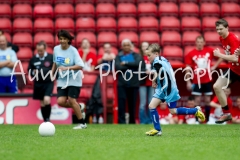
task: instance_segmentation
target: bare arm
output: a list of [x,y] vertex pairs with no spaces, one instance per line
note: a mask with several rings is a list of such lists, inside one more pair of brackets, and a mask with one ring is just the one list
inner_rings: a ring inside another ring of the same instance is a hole
[[227,55],[220,53],[220,51],[218,48],[214,50],[214,56],[218,57],[231,62],[238,62],[238,56],[234,54],[232,55]]
[[51,71],[52,69],[52,71],[53,76],[57,68],[56,65],[56,63],[53,63],[52,67]]
[[15,64],[15,62],[12,62],[10,61],[7,66],[9,68],[13,68]]
[[8,60],[6,61],[0,62],[0,68],[7,67],[7,65],[11,62]]
[[217,108],[221,108],[221,105],[216,103],[212,101],[210,103],[211,108],[212,107]]

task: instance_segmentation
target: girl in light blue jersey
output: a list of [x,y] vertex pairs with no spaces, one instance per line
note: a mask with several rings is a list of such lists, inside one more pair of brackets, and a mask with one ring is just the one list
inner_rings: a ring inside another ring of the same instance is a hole
[[180,108],[176,108],[177,102],[180,98],[179,92],[177,86],[173,70],[171,65],[168,61],[168,60],[161,56],[160,53],[160,46],[157,44],[151,44],[148,48],[146,52],[149,60],[152,64],[153,69],[151,72],[154,76],[153,80],[152,81],[152,87],[155,88],[155,93],[149,105],[149,109],[151,114],[152,121],[154,125],[154,129],[150,130],[151,131],[146,132],[146,135],[154,136],[155,135],[161,135],[162,133],[161,127],[159,121],[159,116],[157,111],[156,108],[162,102],[167,102],[168,106],[169,109],[171,114],[185,115],[189,114],[197,116],[201,121],[205,121],[205,117],[200,108],[201,107],[190,108],[178,107]]

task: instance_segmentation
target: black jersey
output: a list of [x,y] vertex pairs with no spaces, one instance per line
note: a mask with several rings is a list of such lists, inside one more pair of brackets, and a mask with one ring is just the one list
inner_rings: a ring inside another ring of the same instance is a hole
[[[44,58],[41,58],[37,55],[36,55],[30,59],[29,65],[28,67],[28,71],[30,72],[32,73],[30,73],[32,77],[35,76],[34,73],[35,68],[37,71],[38,69],[38,81],[37,80],[35,77],[34,82],[44,82],[42,81],[46,82],[44,81],[48,82],[52,80],[51,79],[50,74],[49,75],[48,72],[52,69],[53,61],[53,55],[51,54],[45,53],[43,57]],[[47,78],[46,76],[48,74]],[[42,78],[46,77],[45,78],[45,79]],[[42,75],[43,72],[43,77]]]

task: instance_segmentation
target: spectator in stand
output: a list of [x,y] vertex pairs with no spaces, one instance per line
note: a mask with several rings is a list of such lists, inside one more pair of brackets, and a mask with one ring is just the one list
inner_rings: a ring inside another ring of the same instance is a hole
[[[216,124],[215,121],[220,118],[223,113],[222,108],[217,97],[218,96],[215,96],[210,103],[211,109],[209,120],[207,123],[208,124]],[[225,90],[224,88],[224,92],[227,98],[227,102],[229,107],[230,112],[231,112],[233,107],[231,97],[230,99],[231,90],[230,88],[226,88]],[[222,123],[225,124],[226,124],[226,122]]]
[[[152,122],[150,112],[148,108],[148,105],[150,102],[154,93],[154,89],[152,86],[152,81],[149,80],[149,77],[148,77],[141,81],[140,80],[141,87],[140,85],[139,92],[139,97],[140,101],[139,108],[139,115],[140,123],[143,124],[151,124]],[[144,66],[143,71],[145,71],[148,76],[151,70],[151,65],[150,61],[149,61],[145,51],[149,45],[149,43],[147,42],[142,42],[140,48],[140,52],[142,59],[142,66]]]
[[93,71],[96,69],[94,69],[97,64],[97,58],[96,53],[91,52],[90,49],[90,43],[88,39],[85,38],[82,40],[81,47],[78,51],[84,63],[84,67],[83,70],[86,71]]
[[[211,100],[211,95],[213,94],[212,89],[212,83],[210,78],[209,77],[210,74],[208,68],[211,67],[210,70],[215,70],[222,61],[220,57],[214,65],[212,64],[213,56],[213,50],[212,48],[204,47],[205,43],[205,40],[203,36],[198,36],[196,39],[196,48],[191,51],[186,55],[185,60],[186,66],[191,68],[194,71],[187,70],[187,74],[186,74],[188,79],[187,84],[187,88],[189,91],[193,91],[190,93],[195,96],[196,105],[202,106],[201,105],[201,97],[203,93],[204,95],[204,99],[205,105],[204,109],[205,111],[206,121],[208,121],[209,120],[210,108],[209,104]],[[193,78],[193,82],[191,82],[190,74],[192,74],[192,72],[194,73]],[[206,74],[201,77],[198,75],[200,75],[204,74],[204,70]],[[200,81],[197,81],[199,77]]]
[[[191,124],[199,124],[199,123],[196,119],[195,115],[178,115],[175,119],[174,117],[176,123],[177,122],[177,124],[184,124],[182,123]],[[196,107],[195,104],[195,100],[193,96],[189,96],[191,97],[188,97],[187,105],[186,108],[192,108]],[[176,119],[177,117],[177,120]]]
[[[104,53],[102,55],[98,55],[98,60],[97,62],[98,64],[107,63],[110,65],[110,69],[112,70],[112,61],[116,58],[116,54],[112,52],[111,48],[111,44],[109,43],[105,43],[103,46]],[[103,69],[105,71],[109,70],[108,69],[108,66],[104,66]]]
[[12,70],[16,61],[17,61],[17,57],[15,52],[7,47],[7,40],[5,36],[1,34],[0,39],[0,87],[0,93],[17,93],[18,91],[16,78],[14,75],[11,77]]
[[131,72],[138,71],[140,60],[141,62],[141,56],[131,50],[132,45],[130,40],[129,39],[125,39],[121,42],[122,50],[122,51],[118,53],[115,60],[115,64],[116,72],[120,71],[124,74],[118,73],[117,75],[118,85],[117,89],[118,95],[118,120],[119,124],[124,124],[126,123],[125,116],[126,102],[127,100],[129,115],[130,115],[129,122],[130,123],[134,124],[135,122],[135,110],[138,93],[139,87],[139,83],[138,74],[129,73]]
[[[13,44],[9,42],[7,42],[7,47],[10,48],[15,51],[16,54],[19,50],[19,47],[18,46]],[[0,30],[0,36],[3,35],[4,35],[4,31]]]
[[232,112],[232,123],[239,124],[240,124],[240,97],[238,97],[236,102],[237,104],[237,106],[235,107],[233,107]]
[[158,111],[160,124],[175,124],[173,119],[173,115],[170,113],[166,102],[162,103],[160,103],[160,107]]

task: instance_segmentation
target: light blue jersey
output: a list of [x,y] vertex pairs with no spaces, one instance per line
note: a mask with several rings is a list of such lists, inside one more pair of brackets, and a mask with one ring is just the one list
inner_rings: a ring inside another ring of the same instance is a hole
[[173,70],[171,65],[168,60],[163,57],[159,56],[160,57],[156,57],[153,62],[153,70],[154,70],[158,73],[157,82],[157,87],[155,90],[155,94],[152,96],[159,99],[164,102],[165,101],[168,103],[174,102],[180,99],[179,91],[177,87],[175,78]]
[[[54,47],[53,56],[53,62],[56,63],[57,67],[63,66],[65,67],[77,65],[83,67],[84,67],[84,64],[76,48],[70,45],[68,49],[66,50],[62,50],[60,45]],[[70,71],[63,71],[61,76],[60,71],[58,76],[57,85],[59,87],[63,87],[72,86],[81,87],[82,85],[82,78],[80,70],[76,70],[74,71],[68,70]]]
[[[17,57],[15,52],[11,49],[7,49],[3,50],[0,49],[0,62],[6,61],[7,60],[11,60],[9,61],[15,62],[17,61]],[[0,76],[11,76],[10,72],[11,74],[12,72],[12,68],[7,67],[3,67],[1,68],[0,69]]]

